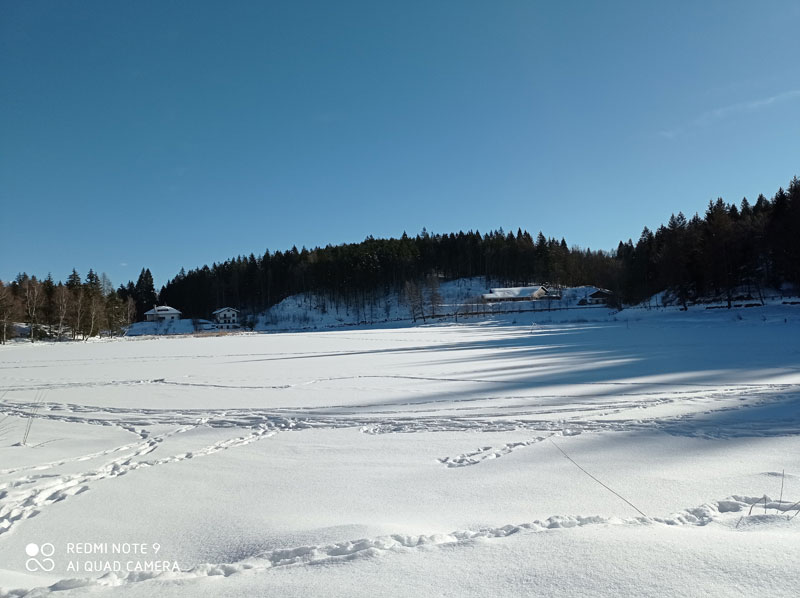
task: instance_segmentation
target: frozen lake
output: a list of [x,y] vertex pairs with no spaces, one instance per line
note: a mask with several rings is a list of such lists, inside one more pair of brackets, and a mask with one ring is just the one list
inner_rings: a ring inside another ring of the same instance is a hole
[[128,339],[0,347],[0,485],[0,596],[42,595],[203,596],[313,596],[726,595],[763,591],[768,595],[796,595],[800,582],[796,561],[800,522],[788,508],[800,498],[800,317],[794,307],[774,306],[747,310],[632,312],[590,322],[532,321],[533,316],[482,323],[329,332]]

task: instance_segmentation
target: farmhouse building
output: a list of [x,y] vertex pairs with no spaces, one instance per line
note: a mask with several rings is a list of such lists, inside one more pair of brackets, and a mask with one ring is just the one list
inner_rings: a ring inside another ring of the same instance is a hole
[[144,313],[147,322],[160,322],[176,320],[181,320],[181,312],[178,310],[169,306],[163,305],[165,306],[157,306],[152,309]]
[[232,329],[239,328],[239,322],[238,318],[239,314],[239,310],[229,307],[224,307],[214,311],[213,315],[218,328],[221,329]]
[[561,299],[559,293],[552,293],[544,286],[500,288],[492,288],[490,293],[483,294],[482,297],[485,302],[490,303],[525,301],[535,301],[549,299]]
[[614,294],[610,291],[605,289],[597,289],[596,291],[588,295],[587,300],[587,304],[607,304]]

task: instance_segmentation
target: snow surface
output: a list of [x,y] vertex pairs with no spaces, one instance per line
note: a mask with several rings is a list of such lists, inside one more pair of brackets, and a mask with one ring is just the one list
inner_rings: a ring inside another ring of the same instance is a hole
[[[800,582],[797,560],[800,488],[800,310],[790,305],[728,310],[576,310],[518,313],[413,327],[197,337],[122,338],[70,343],[15,343],[0,348],[0,596],[96,596],[463,596],[580,595],[661,596],[796,595]],[[25,551],[30,544],[53,544],[53,571],[41,571]],[[112,544],[149,546],[148,554],[111,554]],[[168,572],[144,571],[155,560],[169,564]],[[96,546],[92,555],[74,552],[85,543]],[[30,422],[27,444],[19,445]]]
[[[147,321],[133,323],[126,331],[126,336],[167,335],[176,335],[191,334],[197,331],[193,322],[191,319],[179,319],[177,320],[169,320],[158,322]],[[207,321],[203,320],[199,322],[200,331],[217,331],[216,326]]]
[[[374,324],[384,326],[388,323],[398,325],[410,325],[412,321],[411,311],[402,294],[389,292],[372,297],[368,297],[363,305],[356,306],[338,303],[311,293],[298,294],[287,298],[271,308],[257,319],[255,329],[263,331],[292,331],[300,329],[315,329]],[[437,290],[442,300],[437,313],[441,314],[462,311],[465,304],[475,305],[480,302],[480,297],[489,290],[484,276],[441,282]],[[427,317],[430,313],[430,288],[423,288],[423,297],[426,303],[425,312]]]
[[[406,326],[413,324],[410,308],[402,295],[391,293],[368,299],[364,306],[338,305],[313,294],[306,293],[292,296],[275,305],[257,319],[255,329],[261,331],[289,331],[372,325],[383,327],[387,325]],[[441,299],[433,313],[434,319],[456,321],[468,318],[484,320],[488,316],[506,313],[519,313],[531,311],[550,312],[571,309],[604,310],[606,316],[610,311],[604,306],[578,306],[579,301],[597,290],[593,285],[558,289],[562,299],[547,298],[535,301],[512,301],[522,295],[531,293],[541,287],[518,287],[500,288],[496,285],[488,285],[485,277],[474,277],[442,282],[437,289]],[[430,288],[423,288],[426,319],[431,317]],[[510,301],[489,304],[483,303],[482,296],[503,296]],[[595,316],[597,312],[588,312]]]

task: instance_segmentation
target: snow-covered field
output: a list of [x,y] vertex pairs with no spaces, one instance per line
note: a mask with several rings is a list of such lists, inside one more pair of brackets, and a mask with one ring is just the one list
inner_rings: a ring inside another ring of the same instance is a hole
[[735,595],[796,596],[800,588],[800,517],[794,517],[800,495],[800,308],[780,305],[739,310],[629,311],[562,323],[556,315],[515,314],[488,321],[401,328],[209,337],[128,338],[84,343],[11,344],[0,351],[0,459],[0,596],[40,595],[201,596],[616,596]]
[[[498,315],[534,311],[551,313],[566,310],[580,310],[596,318],[600,309],[607,311],[605,306],[579,304],[598,288],[587,286],[558,289],[561,299],[544,299],[537,301],[510,301],[488,304],[481,300],[482,295],[490,291],[491,283],[481,276],[435,283],[435,294],[430,282],[423,284],[420,290],[418,310],[414,310],[404,293],[389,291],[364,298],[364,302],[336,303],[326,296],[310,293],[292,295],[252,319],[251,329],[263,332],[285,332],[308,331],[358,326],[395,327],[407,327],[417,322],[426,323],[431,319],[484,319]],[[176,335],[216,332],[216,326],[208,320],[179,319],[161,322],[136,322],[126,329],[125,336]],[[505,289],[494,289],[510,298],[518,296],[525,286]],[[251,316],[242,313],[243,320]],[[566,317],[574,320],[576,315]]]

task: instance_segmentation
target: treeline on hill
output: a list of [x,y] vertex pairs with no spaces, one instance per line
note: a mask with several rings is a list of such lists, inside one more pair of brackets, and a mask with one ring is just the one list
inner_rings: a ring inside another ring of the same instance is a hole
[[0,281],[0,343],[5,343],[14,332],[13,324],[21,320],[28,324],[28,334],[31,341],[47,337],[61,339],[66,337],[87,339],[102,332],[110,335],[119,334],[126,326],[143,317],[143,313],[158,301],[149,269],[143,269],[136,284],[130,283],[115,290],[105,273],[98,276],[91,268],[84,281],[74,268],[65,283],[55,283],[51,275],[42,280],[24,273],[19,274],[14,281],[7,285]]
[[683,304],[701,297],[716,296],[732,300],[737,288],[757,296],[765,286],[776,287],[785,282],[800,285],[800,182],[795,176],[787,190],[780,189],[770,201],[761,194],[752,206],[745,198],[739,206],[722,201],[710,202],[704,216],[696,215],[689,220],[680,213],[653,233],[646,226],[637,242],[620,242],[616,251],[609,252],[567,247],[565,240],[547,239],[541,232],[535,239],[526,231],[518,229],[516,234],[499,230],[484,235],[476,231],[430,235],[424,229],[421,235],[396,239],[375,239],[371,237],[360,243],[271,253],[241,257],[186,272],[182,271],[162,288],[159,299],[193,317],[206,317],[216,308],[228,305],[255,314],[294,294],[306,292],[316,293],[334,304],[362,304],[388,291],[400,292],[406,283],[437,276],[447,279],[480,276],[511,286],[535,282],[567,286],[589,284],[613,290],[619,303],[636,303],[669,288]]
[[357,306],[376,301],[388,292],[401,292],[408,281],[423,281],[433,276],[449,279],[480,276],[510,284],[534,280],[552,280],[570,284],[590,279],[610,283],[615,277],[615,265],[605,253],[568,248],[564,240],[547,239],[540,233],[535,241],[527,231],[506,234],[501,230],[483,235],[477,232],[433,236],[424,231],[413,238],[405,234],[399,239],[377,239],[370,237],[360,243],[299,250],[295,247],[288,251],[238,258],[187,272],[182,271],[161,290],[160,301],[178,308],[191,317],[205,317],[221,306],[237,307],[247,313],[259,313],[291,295],[308,292],[315,294],[333,306]]
[[679,213],[654,232],[645,227],[637,242],[621,242],[614,252],[583,250],[539,233],[535,239],[525,230],[514,232],[427,234],[388,239],[368,238],[360,243],[269,253],[241,257],[180,273],[156,294],[150,270],[143,269],[138,279],[114,290],[104,274],[98,277],[91,269],[84,282],[73,269],[65,284],[21,274],[9,285],[0,284],[0,340],[6,341],[12,321],[27,321],[32,339],[38,335],[88,337],[105,330],[113,334],[132,321],[139,320],[157,301],[180,309],[186,317],[207,318],[218,307],[231,306],[253,315],[297,293],[313,293],[333,306],[363,307],[390,292],[400,292],[412,285],[439,278],[450,279],[479,276],[510,286],[537,283],[570,286],[588,284],[613,290],[617,303],[637,303],[667,289],[683,304],[705,297],[727,298],[729,307],[736,294],[744,293],[758,299],[765,287],[777,287],[785,283],[800,286],[800,181],[795,177],[786,190],[780,188],[771,200],[761,194],[752,205],[744,198],[738,206],[721,200],[710,202],[704,215],[688,219]]
[[622,267],[614,289],[628,302],[639,301],[663,290],[669,290],[683,306],[697,298],[710,296],[727,299],[729,308],[736,292],[763,301],[763,287],[778,287],[785,283],[800,287],[800,182],[795,176],[787,191],[781,188],[770,201],[761,194],[752,206],[745,197],[739,206],[725,203],[721,198],[709,204],[703,218],[697,214],[688,221],[681,213],[674,215],[654,233],[645,227],[637,243],[620,243],[613,257]]

